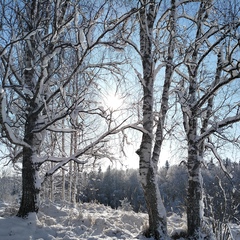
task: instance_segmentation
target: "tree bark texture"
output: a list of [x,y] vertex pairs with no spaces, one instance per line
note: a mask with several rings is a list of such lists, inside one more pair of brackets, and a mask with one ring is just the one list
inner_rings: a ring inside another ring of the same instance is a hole
[[197,22],[197,27],[194,47],[191,56],[191,60],[192,66],[188,64],[189,84],[189,94],[188,105],[190,112],[190,116],[188,113],[188,127],[185,129],[187,134],[188,146],[188,159],[187,163],[188,171],[188,181],[187,204],[187,213],[188,235],[189,236],[195,239],[199,239],[199,234],[200,234],[204,208],[203,203],[203,192],[201,169],[202,153],[200,152],[202,147],[201,146],[202,143],[197,142],[198,133],[199,125],[199,110],[197,106],[195,106],[197,100],[198,82],[198,61],[200,46],[201,45],[198,41],[202,35],[202,23],[205,16],[206,9],[205,2],[201,2],[199,9],[196,24]]
[[34,157],[37,153],[37,150],[40,145],[40,142],[36,135],[37,134],[32,133],[35,125],[36,117],[30,115],[30,116],[26,122],[25,129],[25,136],[24,141],[29,144],[30,147],[23,147],[22,178],[22,195],[20,207],[17,216],[25,218],[31,212],[38,212],[38,202],[40,187],[38,180],[38,166],[34,162]]
[[[36,132],[34,134],[34,130],[37,124],[38,117],[38,113],[36,113],[36,109],[38,108],[38,104],[35,102],[35,98],[31,95],[25,94],[26,110],[26,115],[24,131],[24,142],[30,146],[28,147],[23,146],[22,172],[22,195],[20,207],[17,216],[22,217],[26,217],[31,212],[38,212],[38,202],[40,187],[40,183],[37,178],[38,178],[38,170],[39,166],[34,163],[34,156],[37,156],[41,144],[41,140]],[[36,36],[32,36],[23,43],[24,55],[23,80],[26,89],[33,94],[35,90],[36,75],[34,71],[33,64],[35,62],[36,48],[37,43],[35,37]],[[30,32],[34,30],[34,17],[33,13],[37,3],[37,1],[32,1],[26,8],[26,17],[31,23],[25,27],[24,31]],[[24,13],[21,17],[23,18],[19,22],[20,26],[24,20]]]
[[[188,130],[187,134],[188,144],[188,159],[187,163],[188,171],[188,182],[187,205],[187,212],[188,234],[189,236],[196,237],[197,240],[199,234],[203,217],[203,210],[202,187],[201,163],[200,152],[200,146],[197,141],[198,121],[197,110],[190,107],[191,111],[191,116],[188,116]],[[189,97],[189,105],[195,103],[196,99],[196,90],[197,84],[196,77],[190,74],[190,78]]]
[[189,236],[196,237],[196,239],[198,239],[198,235],[200,230],[203,216],[203,210],[202,187],[201,163],[199,156],[199,152],[198,147],[195,143],[195,142],[190,140],[189,142],[188,149],[188,161],[187,165],[188,169],[188,179],[187,202],[187,214],[188,234]]
[[140,179],[143,189],[148,212],[149,218],[149,231],[146,235],[152,236],[156,239],[167,239],[167,225],[166,214],[161,197],[157,182],[157,174],[156,164],[152,161],[153,136],[153,89],[154,79],[153,70],[154,66],[153,62],[152,49],[153,26],[156,15],[154,2],[148,3],[148,1],[144,1],[146,5],[142,6],[140,13],[140,51],[142,56],[143,78],[142,84],[144,97],[143,98],[143,124],[144,132],[143,134],[140,148],[138,152],[140,159],[140,164],[139,169]]

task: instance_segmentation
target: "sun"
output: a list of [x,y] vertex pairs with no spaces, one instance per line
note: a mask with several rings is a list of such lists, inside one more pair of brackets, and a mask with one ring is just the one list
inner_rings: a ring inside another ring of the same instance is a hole
[[116,110],[117,110],[123,105],[123,101],[119,95],[115,94],[110,94],[106,96],[106,98],[105,103],[108,108],[113,111]]

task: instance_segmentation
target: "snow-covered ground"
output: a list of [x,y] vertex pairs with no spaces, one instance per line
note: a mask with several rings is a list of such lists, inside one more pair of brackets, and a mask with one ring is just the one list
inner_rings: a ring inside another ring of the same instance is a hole
[[[53,204],[46,204],[42,205],[37,220],[33,213],[25,220],[23,220],[13,216],[0,217],[0,239],[9,240],[51,240],[55,239],[72,240],[87,239],[91,240],[98,239],[133,239],[137,237],[143,229],[147,222],[147,214],[140,214],[118,210],[114,210],[109,207],[91,203],[93,204],[80,204],[75,207]],[[2,206],[0,215],[11,215],[15,211],[9,207],[6,206]],[[7,207],[7,212],[4,213],[4,207]]]
[[[79,204],[75,207],[67,205],[47,203],[41,205],[41,210],[36,218],[36,214],[30,214],[28,219],[21,219],[14,216],[17,209],[10,206],[4,203],[0,203],[0,239],[3,240],[78,240],[87,240],[103,239],[105,240],[124,239],[128,240],[133,239],[140,239],[142,240],[147,239],[140,234],[147,228],[147,214],[121,210],[114,210],[106,206],[94,203],[89,203]],[[168,220],[169,222],[169,232],[170,234],[186,230],[186,219],[173,214]],[[232,226],[237,229],[234,232],[236,240],[240,239],[240,235],[237,235],[238,226]]]

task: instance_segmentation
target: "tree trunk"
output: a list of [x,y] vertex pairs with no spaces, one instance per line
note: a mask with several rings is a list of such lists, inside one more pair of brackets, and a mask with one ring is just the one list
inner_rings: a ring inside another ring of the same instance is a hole
[[188,171],[189,175],[188,179],[187,208],[187,213],[188,235],[192,236],[198,239],[202,221],[203,217],[203,209],[202,188],[202,184],[201,165],[196,148],[195,147],[190,145],[189,147],[188,156]]
[[66,170],[62,169],[62,201],[65,202],[65,171]]
[[22,177],[22,194],[21,203],[17,216],[22,218],[27,217],[27,215],[31,212],[38,212],[38,201],[39,187],[37,187],[37,171],[35,165],[34,167],[32,150],[28,148],[24,147],[23,152],[23,156]]
[[[192,109],[192,115],[189,119],[189,130],[187,135],[188,139],[188,160],[187,164],[188,170],[188,182],[187,205],[187,214],[188,232],[188,236],[194,237],[195,239],[199,239],[199,235],[202,221],[203,217],[203,210],[202,187],[201,163],[200,152],[200,147],[198,142],[197,144],[197,132],[198,124],[197,117],[194,113],[194,109]],[[190,87],[191,99],[194,103],[196,96],[194,91],[194,87]],[[193,79],[191,83],[196,83]]]
[[[65,186],[66,182],[65,177],[65,171],[66,170],[62,169],[62,201],[65,202]],[[63,131],[62,136],[62,157],[65,157],[65,135]],[[62,120],[62,129],[65,125],[64,123],[65,121],[63,118]]]
[[78,164],[74,162],[73,165],[73,174],[72,189],[72,194],[71,201],[75,206],[76,202],[77,192],[78,174]]
[[[53,202],[54,202],[54,179],[52,175],[50,177],[50,194],[49,198],[50,196],[50,201]],[[53,163],[51,162],[50,164],[51,168],[50,169],[54,168],[53,167]]]
[[[143,188],[149,219],[149,228],[145,235],[148,237],[153,236],[156,240],[164,239],[164,240],[168,239],[167,236],[167,221],[165,208],[162,201],[159,188],[157,182],[157,171],[155,167],[155,163],[153,163],[151,158],[152,154],[152,141],[151,137],[148,133],[144,133],[143,136],[141,145],[140,149],[137,153],[139,154],[140,158],[140,166],[139,170],[140,176],[140,181]],[[145,125],[151,124],[149,120]]]
[[157,183],[157,179],[154,168],[150,166],[147,170],[147,174],[145,175],[146,183],[146,184],[142,183],[146,204],[148,212],[149,220],[149,228],[146,233],[145,233],[147,237],[154,236],[155,239],[162,239],[166,240],[167,238],[167,221],[165,208],[162,201],[160,194],[159,188]]
[[72,202],[72,171],[73,173],[72,168],[72,161],[70,161],[69,164],[69,169],[68,184],[68,201],[71,202]]
[[26,122],[25,131],[25,136],[24,141],[32,147],[23,147],[23,151],[22,174],[22,195],[21,202],[19,210],[17,214],[18,217],[26,217],[31,212],[37,213],[39,208],[38,205],[39,196],[40,188],[41,182],[40,184],[38,173],[38,166],[34,162],[34,158],[37,154],[37,150],[41,144],[41,140],[37,138],[36,134],[32,133],[36,122],[36,117],[30,114]]
[[[72,173],[72,186],[71,195],[72,193],[71,199],[71,201],[75,206],[76,202],[76,194],[78,175],[77,177],[78,173],[78,170],[77,172],[78,168],[77,165],[74,161],[72,168],[73,166]],[[77,150],[77,143],[78,139],[77,136],[77,132],[73,132],[75,133],[72,133],[72,139],[71,137],[72,142],[71,143],[72,153],[75,153]],[[77,119],[75,123],[77,126]]]
[[140,148],[137,152],[140,158],[140,168],[139,166],[140,181],[143,188],[149,219],[149,228],[145,235],[149,237],[152,236],[157,240],[164,239],[164,240],[168,239],[167,234],[167,221],[165,208],[164,208],[157,182],[157,165],[158,159],[152,156],[153,144],[154,139],[153,134],[153,99],[154,71],[154,65],[152,48],[153,32],[153,27],[156,16],[156,6],[154,1],[150,3],[147,0],[142,2],[149,5],[142,6],[140,13],[140,50],[142,57],[143,78],[142,82],[143,92],[143,126],[144,130]]

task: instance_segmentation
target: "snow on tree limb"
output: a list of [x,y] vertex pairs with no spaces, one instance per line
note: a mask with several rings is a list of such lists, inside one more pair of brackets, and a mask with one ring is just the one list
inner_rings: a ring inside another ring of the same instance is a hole
[[228,176],[231,180],[233,176],[231,175],[233,174],[228,173],[228,171],[225,166],[221,157],[218,153],[215,147],[209,142],[204,145],[208,148],[209,148],[216,158],[217,159],[222,170],[226,175],[227,176]]
[[124,37],[124,41],[129,45],[133,47],[138,54],[138,55],[142,57],[141,53],[138,48],[137,46],[130,38],[126,39]]
[[3,128],[4,131],[9,141],[14,144],[21,146],[24,146],[28,148],[31,148],[28,144],[20,139],[18,139],[16,135],[14,133],[12,129],[8,120],[7,113],[7,104],[5,94],[5,92],[1,92],[0,100],[1,106],[1,120],[2,122],[0,124],[2,124]]
[[138,123],[134,124],[129,124],[122,126],[128,119],[123,120],[120,124],[104,133],[100,136],[94,141],[82,149],[78,149],[75,153],[70,156],[65,158],[63,157],[55,157],[51,156],[41,157],[36,157],[35,155],[34,162],[36,164],[41,165],[45,162],[51,162],[58,163],[52,168],[46,172],[45,177],[49,176],[53,174],[59,169],[61,168],[69,162],[72,161],[76,162],[78,164],[86,164],[87,160],[82,161],[78,159],[79,157],[84,155],[85,154],[94,147],[104,140],[110,135],[119,133],[125,129],[130,128],[139,129],[137,125],[138,125]]
[[232,117],[229,117],[221,121],[217,122],[214,123],[213,126],[207,129],[206,130],[206,131],[199,136],[196,141],[199,142],[203,141],[205,139],[210,135],[215,132],[219,131],[220,129],[224,127],[240,121],[240,114],[237,115]]
[[211,88],[209,88],[206,94],[205,94],[195,103],[194,108],[198,109],[202,107],[206,102],[208,99],[215,95],[215,94],[219,89],[235,80],[240,78],[240,70],[234,67],[235,68],[228,69],[228,73],[231,75],[228,77],[222,77],[222,79],[215,85]]
[[73,161],[77,163],[78,164],[86,164],[88,160],[82,161],[78,159],[73,157],[65,158],[66,159],[60,158],[55,158],[51,157],[47,159],[49,161],[57,163],[57,164],[45,173],[45,178],[52,175],[58,170],[62,168],[68,163],[71,161]]
[[116,28],[116,27],[122,23],[132,15],[133,15],[133,14],[138,12],[138,9],[131,9],[130,11],[124,14],[119,18],[115,21],[113,25],[109,26],[105,29],[103,33],[100,34],[97,38],[89,47],[89,48],[93,48],[95,45],[99,43],[101,39],[103,39],[105,35],[109,32],[110,32]]
[[135,68],[134,69],[135,73],[137,76],[141,84],[145,87],[146,87],[146,84],[143,78],[141,73]]
[[78,131],[76,129],[68,128],[59,128],[51,126],[47,127],[46,129],[51,132],[64,133],[73,133]]

